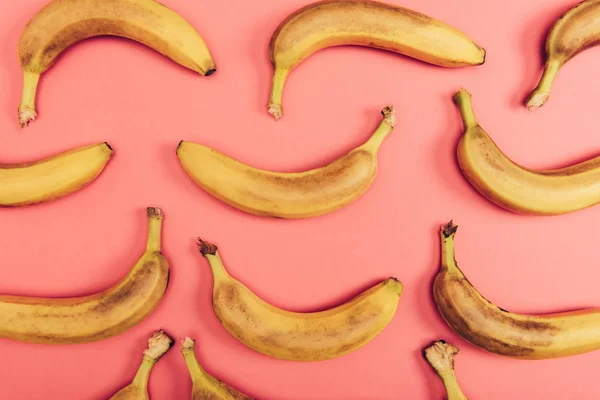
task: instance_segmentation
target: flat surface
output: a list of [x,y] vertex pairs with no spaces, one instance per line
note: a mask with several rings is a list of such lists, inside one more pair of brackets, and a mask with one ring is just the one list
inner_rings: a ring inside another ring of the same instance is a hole
[[[172,265],[172,282],[162,304],[145,322],[117,337],[93,344],[57,347],[0,341],[0,398],[10,400],[63,399],[105,399],[133,377],[148,335],[160,326],[180,340],[188,334],[198,340],[198,357],[210,372],[256,398],[271,400],[443,399],[442,385],[421,357],[421,349],[435,339],[445,339],[461,348],[456,371],[469,399],[600,399],[597,375],[600,352],[558,360],[518,361],[484,353],[455,336],[438,315],[429,291],[439,263],[438,226],[453,217],[459,225],[457,258],[466,275],[490,300],[511,311],[541,313],[600,305],[597,231],[600,206],[558,218],[526,217],[508,213],[486,201],[469,186],[456,167],[454,150],[462,128],[450,96],[462,86],[470,90],[480,122],[509,156],[529,167],[557,167],[596,155],[600,147],[597,110],[600,82],[596,78],[600,49],[585,51],[563,69],[548,105],[532,114],[520,105],[541,74],[543,41],[548,28],[560,14],[574,4],[572,0],[541,0],[494,2],[471,0],[403,0],[401,4],[446,21],[466,32],[489,52],[484,67],[448,71],[378,50],[339,48],[322,51],[306,61],[291,75],[284,96],[286,116],[276,124],[266,112],[271,76],[267,47],[270,35],[284,17],[307,2],[303,0],[273,1],[209,1],[163,0],[195,25],[210,46],[219,71],[207,79],[196,75],[142,46],[123,39],[99,38],[75,46],[43,77],[38,100],[39,119],[22,132],[16,122],[22,76],[16,54],[19,32],[46,0],[0,1],[0,159],[4,162],[29,161],[88,143],[107,141],[116,149],[114,158],[100,178],[88,188],[62,200],[29,208],[0,210],[2,267],[0,293],[39,296],[72,296],[100,291],[122,278],[143,250],[146,230],[145,206],[158,205],[164,209],[164,253]],[[269,302],[291,310],[312,311],[336,305],[384,277],[397,276],[406,285],[397,316],[380,336],[357,352],[331,361],[305,364],[274,360],[245,348],[222,328],[210,308],[212,278],[207,262],[195,251],[194,238],[199,235],[218,244],[229,271]],[[311,220],[283,221],[250,216],[226,206],[196,187],[179,166],[174,150],[181,139],[203,143],[262,168],[292,172],[324,164],[364,141],[380,120],[379,110],[389,102],[398,108],[398,125],[380,150],[379,174],[370,190],[355,203],[338,212]],[[149,382],[152,400],[188,399],[191,384],[177,347],[157,364]]]

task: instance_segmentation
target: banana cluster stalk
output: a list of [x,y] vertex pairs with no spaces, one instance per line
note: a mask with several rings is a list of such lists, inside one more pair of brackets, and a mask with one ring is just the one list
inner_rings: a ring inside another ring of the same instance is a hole
[[273,84],[269,106],[269,113],[276,119],[282,118],[282,95],[285,82],[291,70],[315,52],[328,47],[344,45],[353,45],[366,46],[396,52],[432,64],[445,67],[458,67],[484,64],[485,58],[485,50],[477,45],[466,34],[443,22],[417,12],[394,5],[367,0],[327,0],[314,3],[297,10],[284,20],[272,35],[269,47],[270,58],[274,68]]
[[552,28],[547,37],[545,47],[545,66],[543,74],[537,86],[531,93],[526,101],[526,107],[531,111],[544,105],[547,101],[554,81],[561,68],[570,60],[582,51],[600,44],[600,0],[587,0],[579,3],[562,15]]
[[60,198],[82,189],[95,180],[103,170],[113,155],[113,150],[106,142],[97,144],[81,147],[41,160],[24,164],[12,165],[8,164],[0,165],[0,207],[23,206],[45,202]]
[[242,163],[206,146],[183,141],[178,145],[177,154],[182,166],[189,176],[204,190],[217,198],[238,209],[256,215],[283,218],[305,218],[318,216],[335,211],[353,202],[368,190],[375,178],[377,171],[377,153],[383,141],[392,130],[395,124],[395,110],[391,105],[382,110],[383,119],[368,141],[342,157],[323,167],[296,173],[283,173],[260,170]]
[[160,251],[161,239],[162,211],[157,208],[148,208],[149,230],[146,250],[138,261],[123,280],[107,290],[87,296],[70,298],[41,298],[0,295],[0,337],[27,342],[50,344],[69,344],[93,342],[117,335],[136,325],[143,320],[157,307],[166,291],[169,279],[169,264]]
[[544,315],[528,315],[511,313],[493,304],[481,295],[458,267],[455,258],[454,239],[457,227],[451,222],[441,227],[442,257],[441,268],[433,284],[433,296],[440,314],[452,329],[467,341],[487,351],[505,356],[524,359],[547,359],[574,355],[600,349],[600,309],[592,309]]
[[219,400],[252,400],[254,399],[240,392],[223,382],[215,378],[206,372],[202,366],[197,361],[194,350],[195,342],[188,337],[182,343],[182,349],[181,351],[190,374],[192,381],[192,400],[204,400],[208,399]]
[[522,214],[545,215],[552,215],[568,213],[600,203],[600,157],[560,169],[550,170],[535,170],[521,166],[507,157],[496,145],[478,123],[472,108],[470,94],[464,89],[455,94],[454,99],[463,118],[464,133],[457,146],[457,157],[462,173],[477,191],[492,202],[508,210]]
[[454,365],[454,357],[458,354],[459,350],[458,348],[442,340],[435,342],[424,350],[424,354],[427,361],[436,373],[441,379],[447,393],[447,400],[467,400],[459,385],[455,374]]
[[149,400],[148,389],[148,381],[153,367],[160,359],[173,345],[173,339],[167,335],[164,331],[160,330],[152,335],[148,342],[148,347],[144,352],[142,361],[132,382],[120,390],[108,400]]
[[209,261],[214,278],[213,299],[213,308],[217,317],[225,329],[242,343],[260,353],[281,359],[297,361],[317,361],[331,359],[355,351],[376,337],[392,320],[396,312],[402,291],[402,285],[396,278],[389,278],[365,291],[346,303],[334,308],[319,312],[307,313],[292,312],[280,309],[264,301],[242,284],[228,274],[219,256],[216,246],[199,239],[198,246],[201,254]]
[[141,43],[168,57],[179,64],[203,75],[210,75],[216,71],[212,57],[203,39],[189,23],[175,12],[154,0],[53,0],[34,16],[23,31],[19,44],[19,57],[24,75],[23,95],[19,109],[19,123],[23,127],[36,118],[35,98],[40,75],[53,65],[60,54],[70,46],[88,38],[107,35],[127,38]]

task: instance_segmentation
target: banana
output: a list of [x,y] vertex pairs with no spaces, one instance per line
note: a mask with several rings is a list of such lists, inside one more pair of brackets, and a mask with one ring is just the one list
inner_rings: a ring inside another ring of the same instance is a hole
[[397,6],[374,1],[356,0],[330,0],[317,2],[304,7],[293,13],[282,22],[273,34],[269,46],[269,52],[274,71],[271,96],[268,106],[269,112],[276,120],[282,117],[282,96],[285,82],[291,70],[311,55],[324,48],[343,45],[359,45],[391,51],[432,64],[445,67],[458,67],[484,64],[485,58],[485,50],[477,45],[464,33],[440,21],[414,11]]
[[457,380],[454,369],[454,358],[459,351],[458,348],[442,340],[440,340],[425,349],[424,354],[427,361],[442,381],[447,393],[447,400],[467,400],[460,387]]
[[41,74],[51,67],[61,53],[70,46],[88,38],[107,35],[124,37],[141,43],[168,57],[177,63],[201,74],[208,76],[216,71],[212,57],[203,39],[191,25],[178,14],[154,0],[53,0],[36,14],[24,29],[19,42],[19,58],[24,74],[24,83],[22,100],[19,109],[19,123],[23,127],[36,118],[35,100],[38,83]]
[[353,352],[373,339],[390,323],[396,312],[403,286],[396,278],[389,278],[367,290],[346,303],[334,308],[323,311],[310,313],[300,313],[283,310],[275,307],[262,300],[241,283],[230,276],[221,261],[215,245],[199,239],[198,246],[202,255],[209,261],[214,278],[213,299],[213,308],[217,317],[225,329],[243,344],[260,353],[281,359],[297,361],[318,361],[330,359]]
[[260,170],[242,163],[208,147],[189,142],[181,141],[177,149],[177,154],[184,169],[197,184],[210,194],[230,205],[243,211],[257,215],[284,218],[306,218],[326,214],[337,210],[354,201],[367,191],[374,179],[377,171],[377,152],[384,139],[393,129],[395,122],[395,110],[391,105],[382,110],[383,119],[379,126],[366,143],[324,167],[297,173],[281,173]]
[[182,343],[182,354],[192,379],[193,386],[192,391],[192,400],[204,400],[208,399],[219,400],[253,400],[253,398],[247,396],[221,381],[208,374],[198,362],[195,355],[194,350],[195,341],[187,337]]
[[160,252],[161,239],[162,211],[157,208],[148,208],[149,227],[146,251],[123,280],[107,290],[87,296],[70,298],[41,298],[0,295],[0,337],[34,343],[55,344],[69,344],[93,342],[117,335],[138,324],[154,310],[162,299],[168,284],[169,276],[169,264]]
[[441,260],[441,268],[433,284],[433,295],[439,312],[451,328],[466,340],[487,351],[505,356],[523,359],[547,359],[574,355],[600,349],[600,309],[591,309],[544,315],[527,315],[511,313],[496,306],[482,296],[471,284],[458,267],[455,258],[454,239],[457,227],[451,222],[441,228],[442,255]]
[[545,46],[545,66],[543,74],[539,83],[526,100],[526,106],[530,111],[543,106],[547,101],[554,81],[561,68],[576,55],[585,50],[600,44],[600,0],[587,0],[576,5],[559,18],[548,34]]
[[460,140],[457,149],[458,162],[465,177],[482,195],[499,206],[516,213],[539,215],[554,215],[567,213],[585,208],[600,202],[600,156],[581,163],[560,169],[550,170],[535,170],[523,167],[509,159],[497,146],[479,125],[474,114],[469,93],[463,89],[454,95],[454,99],[462,116],[464,127],[464,134]]
[[155,363],[159,361],[162,356],[173,346],[173,340],[164,331],[160,330],[153,334],[149,340],[147,349],[143,352],[143,359],[133,380],[130,384],[120,390],[108,400],[149,400],[148,389],[148,383],[151,371]]
[[103,170],[113,155],[113,149],[106,143],[100,143],[71,150],[46,159],[26,164],[12,165],[0,165],[0,207],[29,205],[53,200],[65,196],[81,189],[91,183]]

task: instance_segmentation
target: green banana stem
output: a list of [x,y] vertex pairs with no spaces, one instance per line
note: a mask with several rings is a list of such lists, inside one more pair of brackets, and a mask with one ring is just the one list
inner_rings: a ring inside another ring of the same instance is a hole
[[155,360],[145,355],[144,356],[142,362],[139,367],[133,380],[133,384],[137,387],[147,387],[148,382],[151,371],[153,367],[157,360]]
[[373,152],[377,152],[383,142],[388,135],[392,132],[396,122],[396,118],[395,115],[396,111],[393,106],[386,106],[382,111],[383,118],[381,122],[378,127],[366,143],[362,147],[369,150]]
[[547,60],[541,79],[536,88],[530,94],[526,101],[526,106],[530,111],[544,105],[548,99],[553,83],[559,71],[563,64],[562,60]]
[[271,95],[270,100],[268,105],[269,109],[269,113],[277,120],[283,116],[282,105],[282,96],[285,83],[290,71],[287,69],[275,68],[273,79]]
[[477,127],[478,123],[473,110],[471,100],[471,95],[466,89],[462,89],[453,96],[454,102],[457,106],[460,112],[463,121],[464,129],[467,130]]
[[439,374],[444,386],[447,393],[447,400],[467,400],[466,396],[463,393],[459,385],[454,371],[450,371]]
[[149,220],[149,226],[147,244],[147,252],[161,252],[161,234],[162,226],[163,214],[160,208],[154,207],[147,208],[147,213]]
[[22,128],[26,126],[38,116],[35,109],[35,101],[40,74],[31,72],[24,72],[24,80],[22,98],[18,111],[19,111],[19,123]]
[[181,351],[188,369],[193,382],[197,382],[205,378],[207,374],[206,372],[198,362],[194,351],[195,341],[188,337],[182,342],[182,349]]

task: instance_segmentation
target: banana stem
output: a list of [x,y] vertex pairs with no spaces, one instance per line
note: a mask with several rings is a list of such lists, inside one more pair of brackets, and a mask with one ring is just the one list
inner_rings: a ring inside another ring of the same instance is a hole
[[453,99],[458,108],[462,118],[465,131],[478,126],[478,125],[472,106],[470,93],[466,89],[462,89],[454,95]]
[[134,378],[133,382],[135,386],[139,387],[143,387],[147,386],[149,379],[150,373],[153,367],[157,360],[155,360],[148,356],[144,355],[142,362]]
[[383,142],[390,132],[391,133],[395,125],[396,121],[395,113],[396,113],[394,106],[386,106],[382,111],[383,118],[381,122],[378,127],[369,139],[362,147],[367,148],[371,151],[376,152],[380,147]]
[[149,224],[147,244],[146,252],[160,252],[161,248],[161,235],[163,215],[162,211],[158,208],[154,207],[150,207],[147,209],[147,213],[149,220]]
[[547,60],[540,82],[535,89],[530,94],[526,101],[526,106],[530,111],[544,105],[547,101],[554,81],[563,63],[559,60]]
[[459,385],[454,371],[452,370],[439,374],[444,386],[447,393],[447,400],[467,400],[466,396],[463,393]]
[[442,381],[447,393],[447,400],[467,400],[460,387],[456,378],[454,370],[454,358],[458,353],[460,349],[442,340],[438,340],[430,346],[424,349],[424,355],[427,361]]
[[285,82],[289,73],[288,69],[275,68],[273,79],[271,95],[270,100],[268,105],[269,109],[269,112],[274,118],[276,120],[280,119],[283,115],[282,106],[282,96]]
[[455,252],[454,239],[458,226],[451,221],[442,227],[440,232],[441,238],[441,251],[442,255],[441,259],[442,269],[447,269],[455,264]]
[[221,260],[219,255],[217,246],[198,237],[197,241],[197,245],[200,252],[209,262],[213,275],[215,279],[222,277],[227,277],[228,274]]
[[187,367],[193,382],[197,382],[206,376],[206,372],[198,362],[195,354],[194,347],[195,343],[191,338],[186,338],[183,343],[181,351],[185,361]]
[[35,101],[40,75],[41,74],[29,72],[24,72],[24,80],[22,97],[20,105],[18,110],[19,114],[19,122],[21,127],[25,127],[38,116],[35,109]]

